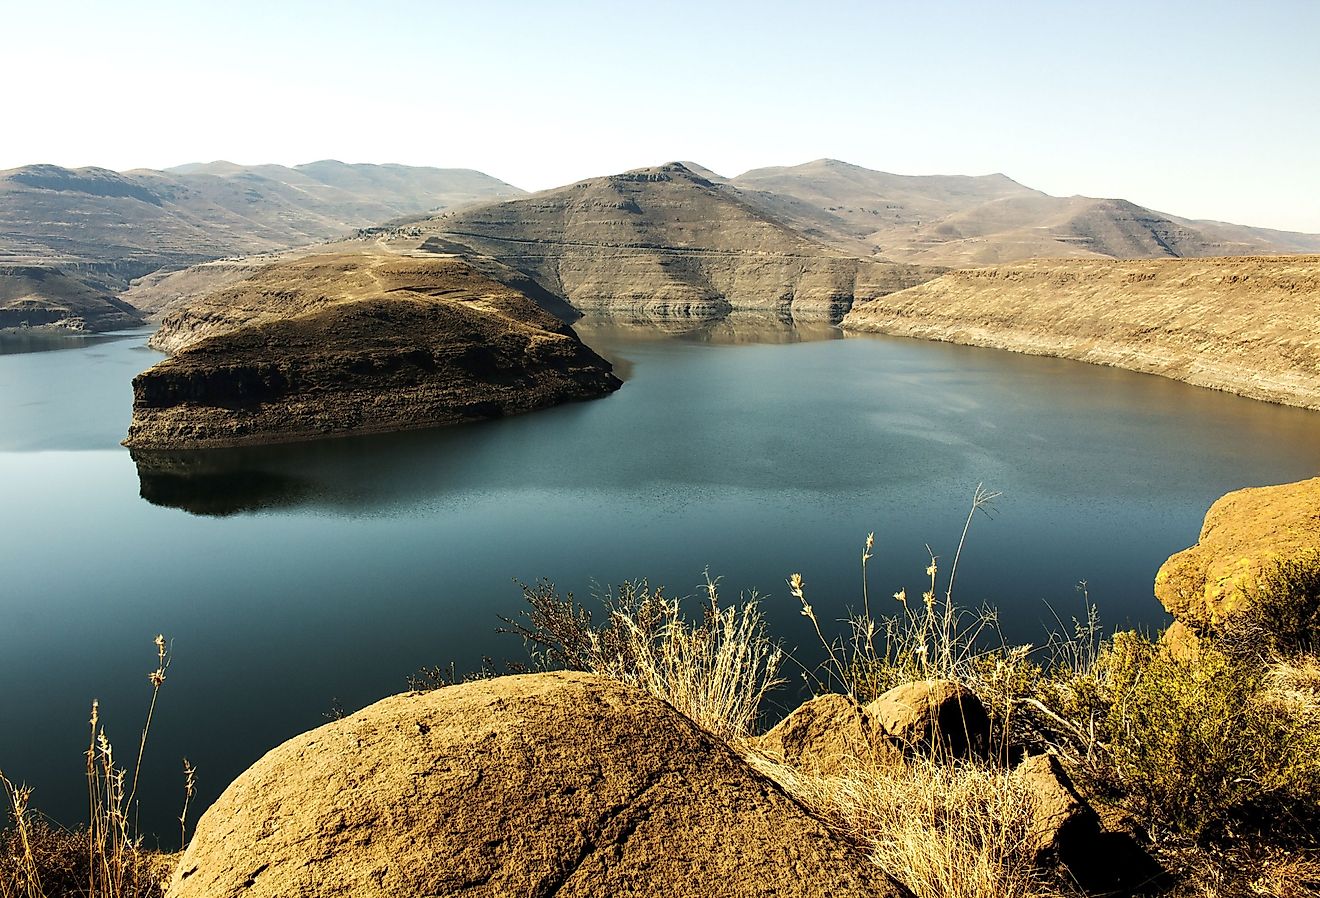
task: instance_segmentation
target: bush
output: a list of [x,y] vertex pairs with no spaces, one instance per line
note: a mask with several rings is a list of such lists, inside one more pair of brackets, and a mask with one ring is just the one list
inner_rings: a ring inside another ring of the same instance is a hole
[[1295,824],[1303,835],[1320,820],[1316,803],[1320,798],[1320,717],[1314,695],[1288,687],[1306,678],[1305,669],[1281,664],[1269,669],[1206,643],[1194,658],[1176,657],[1146,637],[1130,632],[1116,634],[1091,670],[1071,680],[1064,691],[1072,700],[1056,705],[1058,715],[1071,722],[1078,733],[1094,733],[1086,773],[1094,784],[1106,789],[1143,822],[1200,840],[1274,828],[1282,820]]
[[595,626],[590,612],[575,603],[571,594],[563,600],[547,581],[522,589],[530,608],[523,613],[526,623],[504,620],[510,631],[524,638],[537,665],[592,671],[649,691],[704,728],[727,741],[752,736],[761,702],[767,692],[782,682],[777,675],[782,654],[766,635],[764,619],[755,595],[740,605],[720,608],[716,582],[706,578],[706,597],[700,622],[690,622],[681,615],[679,601],[669,599],[643,582],[622,584],[617,595],[605,597],[606,622]]
[[1249,591],[1247,606],[1226,621],[1219,643],[1225,651],[1264,663],[1320,652],[1320,552],[1312,551],[1294,558],[1281,560],[1260,575],[1254,588]]

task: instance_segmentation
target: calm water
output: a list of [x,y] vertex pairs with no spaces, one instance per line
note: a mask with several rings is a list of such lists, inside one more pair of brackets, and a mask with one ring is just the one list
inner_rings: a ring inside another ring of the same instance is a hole
[[837,616],[859,600],[858,554],[867,531],[876,531],[872,596],[920,588],[929,546],[950,559],[976,483],[1004,491],[993,519],[977,518],[958,578],[963,602],[997,604],[1012,638],[1039,642],[1049,602],[1065,617],[1079,610],[1077,582],[1085,579],[1107,626],[1163,624],[1150,584],[1163,558],[1194,541],[1206,506],[1227,489],[1314,476],[1320,468],[1320,416],[1117,370],[934,343],[878,338],[726,345],[723,340],[791,340],[802,334],[729,331],[673,340],[601,328],[585,333],[629,378],[623,390],[607,399],[464,428],[271,449],[158,459],[141,472],[118,442],[128,426],[131,377],[158,358],[139,335],[86,341],[62,350],[0,354],[0,768],[36,786],[36,804],[62,820],[79,819],[87,705],[96,696],[122,758],[131,755],[146,708],[155,632],[172,637],[175,653],[148,749],[141,817],[174,844],[184,755],[198,767],[202,808],[242,769],[281,740],[320,723],[336,703],[349,711],[403,688],[408,674],[427,664],[479,668],[483,656],[521,659],[522,645],[494,628],[521,605],[517,582],[546,577],[581,597],[627,578],[642,578],[690,595],[708,566],[729,596],[751,589],[766,594],[776,634],[810,664],[817,655],[783,581],[801,570],[815,608]]

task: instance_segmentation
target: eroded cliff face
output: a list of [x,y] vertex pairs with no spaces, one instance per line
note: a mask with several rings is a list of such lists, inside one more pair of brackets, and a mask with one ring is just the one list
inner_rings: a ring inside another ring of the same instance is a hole
[[137,450],[196,448],[297,441],[349,434],[414,429],[502,416],[607,394],[620,386],[608,363],[582,344],[570,329],[515,290],[484,277],[460,259],[358,254],[308,257],[271,266],[246,281],[169,315],[153,343],[174,355],[135,378],[133,418],[125,444]]
[[1236,490],[1216,500],[1207,512],[1197,544],[1170,557],[1159,570],[1155,582],[1155,595],[1181,626],[1195,634],[1209,635],[1221,630],[1227,620],[1247,608],[1261,576],[1277,563],[1313,557],[1320,552],[1320,477],[1298,482]]
[[1011,265],[951,272],[912,289],[857,303],[843,321],[844,328],[1068,358],[1159,375],[1269,401],[1320,410],[1320,256],[1253,257],[1125,261],[1107,260],[1036,261]]
[[589,180],[517,200],[456,212],[418,223],[429,238],[422,246],[431,250],[482,254],[525,272],[580,311],[662,321],[678,319],[715,320],[737,311],[765,312],[783,320],[838,321],[857,300],[872,299],[935,277],[940,269],[855,258],[810,239],[745,201],[738,189],[703,178],[681,164],[672,164]]

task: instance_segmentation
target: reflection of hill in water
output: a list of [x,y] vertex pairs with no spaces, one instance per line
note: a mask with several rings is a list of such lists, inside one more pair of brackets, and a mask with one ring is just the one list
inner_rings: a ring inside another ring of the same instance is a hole
[[[554,432],[571,426],[575,415],[581,413],[581,405],[573,404],[529,415],[453,427],[268,446],[178,451],[130,450],[138,470],[141,497],[155,505],[180,509],[196,515],[224,516],[309,506],[334,511],[357,513],[410,508],[462,490],[490,488],[509,481],[507,456],[530,440],[555,439]],[[532,425],[523,439],[507,430]]]
[[733,312],[712,318],[652,316],[620,313],[606,314],[594,312],[572,324],[580,337],[595,349],[594,340],[607,340],[612,336],[637,341],[674,339],[715,344],[780,344],[840,339],[844,335],[839,327],[824,321],[797,322],[758,312]]

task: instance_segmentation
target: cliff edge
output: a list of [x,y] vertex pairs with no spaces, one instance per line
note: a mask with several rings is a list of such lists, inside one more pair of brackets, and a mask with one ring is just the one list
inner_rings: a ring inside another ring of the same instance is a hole
[[573,331],[515,289],[485,277],[460,258],[348,253],[311,256],[271,265],[244,281],[168,315],[152,342],[174,355],[134,378],[133,418],[125,445],[135,449],[184,449],[300,441],[342,435],[416,429],[509,415],[565,402],[603,396],[620,386],[608,363],[582,344]]
[[1250,257],[1122,261],[1102,259],[1033,262],[952,272],[910,289],[857,303],[843,321],[844,329],[943,341],[1074,359],[1159,375],[1252,398],[1320,410],[1320,256]]

